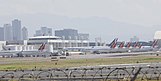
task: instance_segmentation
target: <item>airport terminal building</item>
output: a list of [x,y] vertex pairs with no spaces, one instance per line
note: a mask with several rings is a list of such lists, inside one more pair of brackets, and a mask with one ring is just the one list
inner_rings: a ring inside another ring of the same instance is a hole
[[54,36],[38,36],[36,37],[30,37],[27,41],[27,45],[34,45],[34,49],[38,49],[39,48],[41,44],[45,44],[46,45],[45,48],[46,51],[53,52],[55,50],[64,49],[62,48],[69,47],[88,47],[89,45],[89,41],[85,40],[64,40],[60,37]]
[[43,51],[51,52],[54,52],[56,50],[61,50],[65,48],[74,47],[84,47],[95,46],[97,45],[96,42],[87,40],[67,40],[60,38],[62,37],[52,36],[38,36],[34,37],[29,37],[28,40],[16,41],[0,41],[0,51],[4,50],[19,51],[38,51],[38,50],[42,44],[45,44],[45,49],[44,47]]

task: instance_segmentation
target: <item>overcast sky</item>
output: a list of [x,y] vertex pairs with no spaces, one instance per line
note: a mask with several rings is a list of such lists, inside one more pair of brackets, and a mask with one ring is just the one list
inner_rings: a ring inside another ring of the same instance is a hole
[[[159,26],[155,28],[157,29],[161,28],[160,23],[161,25],[161,0],[0,0],[0,24],[1,26],[6,23],[8,23],[15,18],[17,18],[21,20],[25,23],[24,21],[29,21],[31,21],[24,18],[24,19],[20,16],[24,15],[33,14],[39,14],[54,15],[63,16],[71,18],[83,18],[98,17],[110,19],[113,21],[122,22],[126,23],[139,25],[142,26],[149,27],[153,28],[153,26]],[[149,32],[149,34],[154,34],[154,32]],[[32,26],[32,23],[31,25],[25,24],[23,25]],[[80,28],[76,28],[77,30],[82,29]],[[35,21],[35,23],[39,24],[39,23]],[[45,26],[48,26],[48,24],[45,24]],[[31,18],[32,20],[32,15]],[[146,38],[149,39],[151,38]]]

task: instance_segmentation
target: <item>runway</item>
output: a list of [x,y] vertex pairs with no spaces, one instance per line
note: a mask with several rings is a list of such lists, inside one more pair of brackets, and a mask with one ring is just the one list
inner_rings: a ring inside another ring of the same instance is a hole
[[72,59],[86,58],[92,58],[90,59],[95,58],[119,58],[130,57],[143,55],[147,56],[151,55],[149,56],[154,56],[158,55],[156,54],[161,55],[161,52],[134,52],[130,53],[115,53],[101,54],[93,54],[79,55],[75,55],[67,56],[67,58]]

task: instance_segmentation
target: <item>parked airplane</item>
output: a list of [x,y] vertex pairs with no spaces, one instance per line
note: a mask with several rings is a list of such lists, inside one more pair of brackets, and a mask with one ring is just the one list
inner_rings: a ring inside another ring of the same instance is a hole
[[102,53],[117,53],[132,52],[145,52],[154,50],[155,47],[158,41],[159,40],[154,40],[153,44],[151,45],[153,46],[142,46],[142,44],[138,42],[134,42],[136,43],[134,44],[131,42],[127,42],[126,46],[125,43],[126,42],[121,42],[119,46],[117,46],[117,44],[118,38],[116,38],[107,46],[100,46],[86,47],[69,47],[64,49],[64,50],[73,51],[78,51],[85,52],[89,51],[93,53],[99,53],[97,54]]
[[154,40],[151,46],[142,46],[142,44],[138,42],[134,42],[136,43],[132,46],[132,44],[133,43],[129,42],[125,45],[125,42],[121,42],[119,46],[118,47],[116,46],[117,42],[116,43],[112,43],[115,44],[111,46],[113,47],[106,49],[100,49],[96,51],[99,53],[117,53],[132,52],[143,52],[154,51],[152,50],[157,49],[155,48],[158,42],[158,40]]
[[145,52],[152,51],[157,48],[156,47],[156,46],[158,42],[158,40],[155,40],[153,41],[151,46],[142,46],[142,44],[137,42],[134,46],[133,48],[129,49],[131,52]]
[[69,51],[67,52],[72,51],[76,51],[81,52],[79,51],[84,52],[89,52],[96,53],[109,52],[110,52],[112,48],[113,50],[116,46],[116,45],[118,38],[116,38],[107,46],[98,46],[84,47],[68,47],[63,49]]
[[30,56],[34,56],[38,55],[36,56],[40,55],[51,54],[50,52],[43,51],[45,48],[45,44],[41,44],[39,48],[37,49],[39,50],[33,50],[27,51],[21,50],[23,51],[18,51],[7,49],[3,46],[2,45],[3,50],[1,51],[0,52],[0,56],[3,57],[19,57]]
[[127,46],[126,48],[125,46],[125,42],[121,42],[119,46],[111,51],[111,52],[116,53],[121,53],[129,51],[128,50]]

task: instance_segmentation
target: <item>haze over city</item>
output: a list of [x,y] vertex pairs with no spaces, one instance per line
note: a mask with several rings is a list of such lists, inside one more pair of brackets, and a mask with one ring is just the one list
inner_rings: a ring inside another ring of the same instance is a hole
[[44,26],[52,28],[54,30],[68,28],[76,29],[84,33],[89,33],[90,35],[90,39],[92,40],[96,37],[101,37],[103,40],[110,41],[114,38],[117,37],[121,40],[123,40],[128,41],[131,37],[136,36],[140,38],[142,40],[147,40],[145,41],[153,40],[154,32],[160,30],[161,13],[160,6],[161,8],[161,1],[157,0],[103,0],[51,0],[0,0],[0,26],[2,28],[3,24],[10,23],[14,19],[18,19],[22,21],[22,26],[23,26],[27,27],[29,32],[29,36],[33,36],[33,35],[37,29]]
[[0,0],[0,81],[161,81],[161,12],[161,0]]

